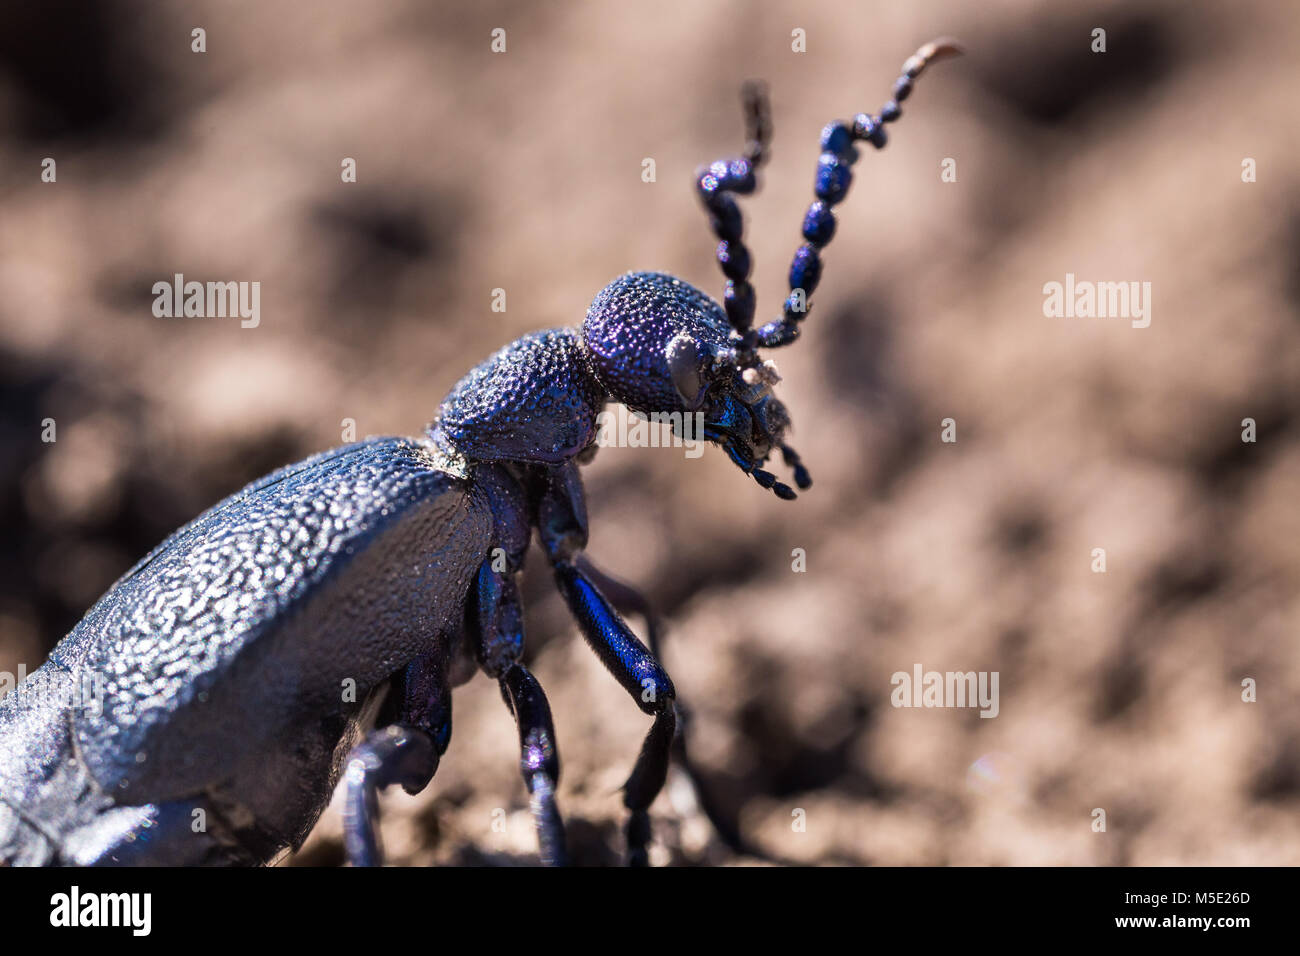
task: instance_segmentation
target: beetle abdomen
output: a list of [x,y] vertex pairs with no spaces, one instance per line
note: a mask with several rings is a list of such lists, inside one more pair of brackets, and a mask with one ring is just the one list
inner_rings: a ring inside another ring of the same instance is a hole
[[467,483],[439,471],[428,445],[407,439],[376,439],[329,452],[272,474],[214,507],[175,534],[113,587],[50,656],[59,665],[102,681],[102,713],[84,713],[75,721],[76,742],[95,780],[122,802],[170,800],[243,776],[250,762],[273,785],[278,753],[288,765],[310,727],[343,728],[371,690],[459,622],[470,578],[486,551],[490,530],[486,509]]

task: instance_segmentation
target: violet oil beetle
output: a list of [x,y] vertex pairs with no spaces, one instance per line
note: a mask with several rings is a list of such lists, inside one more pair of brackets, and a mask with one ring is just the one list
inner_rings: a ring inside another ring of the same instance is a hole
[[[758,84],[743,90],[748,142],[743,156],[702,167],[695,185],[717,239],[717,259],[726,280],[721,303],[671,274],[632,271],[597,294],[581,326],[527,334],[484,361],[453,388],[422,438],[370,438],[283,468],[227,498],[169,537],[114,584],[21,687],[0,701],[0,862],[18,865],[262,864],[301,844],[341,785],[346,855],[356,865],[378,865],[377,793],[396,783],[413,794],[428,786],[451,739],[451,689],[480,670],[497,683],[518,725],[522,770],[545,864],[566,862],[565,837],[556,797],[559,764],[551,711],[540,684],[521,662],[525,630],[517,580],[535,531],[563,598],[593,651],[653,722],[624,790],[628,862],[644,865],[651,835],[648,809],[665,781],[671,757],[686,755],[675,691],[657,656],[652,626],[647,647],[625,623],[618,609],[649,616],[638,593],[599,572],[583,555],[589,523],[579,469],[596,439],[598,413],[612,400],[641,413],[701,414],[705,433],[748,476],[783,500],[797,493],[763,465],[778,452],[801,490],[810,486],[809,472],[785,439],[791,417],[772,391],[779,377],[761,353],[796,341],[836,226],[833,207],[846,197],[860,141],[880,149],[916,79],[931,61],[960,52],[954,42],[929,42],[907,61],[884,107],[823,128],[814,191],[788,277],[790,293],[779,318],[754,328],[755,297],[738,196],[754,193],[772,133],[766,97]],[[92,707],[81,691],[96,688]]]

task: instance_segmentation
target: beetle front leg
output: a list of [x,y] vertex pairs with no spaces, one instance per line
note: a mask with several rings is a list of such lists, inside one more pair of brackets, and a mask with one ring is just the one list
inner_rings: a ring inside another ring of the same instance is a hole
[[[672,759],[691,785],[698,806],[723,842],[736,854],[762,857],[763,853],[749,844],[742,835],[737,822],[722,809],[691,758],[689,748],[690,712],[678,696],[674,701],[676,728],[671,750]],[[650,601],[634,587],[598,569],[584,553],[576,558],[576,565],[610,600],[619,611],[641,615],[644,621],[649,650],[658,660],[663,658],[662,643],[663,626]]]
[[664,785],[676,726],[673,683],[648,649],[636,636],[576,561],[588,541],[585,500],[576,464],[570,463],[551,469],[541,469],[534,475],[533,488],[537,524],[542,544],[554,568],[557,584],[590,647],[643,711],[656,718],[624,789],[624,803],[631,814],[626,828],[629,865],[646,865],[650,832],[648,809]]
[[676,725],[675,690],[671,681],[650,652],[634,634],[592,582],[575,564],[558,559],[554,565],[557,583],[586,640],[613,676],[636,701],[641,709],[655,718],[633,770],[624,787],[624,804],[630,812],[626,833],[629,865],[647,865],[647,845],[651,836],[648,809],[665,782]]

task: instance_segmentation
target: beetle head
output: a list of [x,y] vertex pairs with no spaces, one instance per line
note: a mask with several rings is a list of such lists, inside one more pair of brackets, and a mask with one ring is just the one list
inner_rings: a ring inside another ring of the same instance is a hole
[[783,498],[794,498],[794,491],[759,467],[778,448],[795,470],[797,483],[803,488],[811,484],[796,454],[782,441],[791,421],[784,405],[771,392],[778,379],[773,364],[760,361],[754,353],[738,351],[739,335],[732,330],[724,310],[713,299],[684,281],[663,273],[635,272],[618,277],[596,296],[582,326],[582,345],[596,377],[613,399],[641,413],[701,413],[705,438],[720,445],[740,468]]

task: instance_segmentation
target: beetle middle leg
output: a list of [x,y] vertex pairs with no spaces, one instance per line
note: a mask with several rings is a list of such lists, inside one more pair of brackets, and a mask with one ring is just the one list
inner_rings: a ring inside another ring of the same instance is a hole
[[521,749],[521,771],[530,796],[531,807],[539,839],[540,857],[544,866],[566,866],[567,856],[563,824],[555,799],[559,775],[559,763],[550,709],[543,690],[532,674],[519,664],[513,664],[500,679],[501,694],[517,719]]
[[476,652],[483,671],[499,682],[502,696],[517,721],[521,750],[521,772],[530,796],[530,803],[539,841],[542,865],[564,866],[567,858],[563,825],[556,803],[559,763],[550,709],[542,688],[530,672],[518,662],[524,645],[523,619],[516,578],[523,551],[517,544],[510,554],[500,549],[481,564],[478,576],[473,615],[477,632]]

